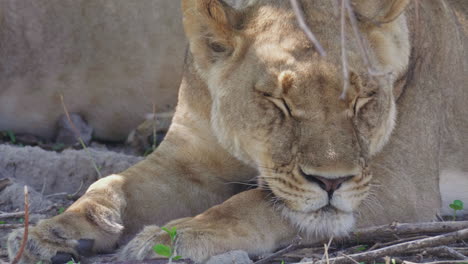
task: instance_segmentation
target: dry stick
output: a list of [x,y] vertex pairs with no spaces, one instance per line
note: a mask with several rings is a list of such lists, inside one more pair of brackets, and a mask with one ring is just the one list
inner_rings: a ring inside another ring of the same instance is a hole
[[153,105],[153,125],[152,123],[153,127],[153,132],[152,130],[153,135],[152,146],[152,150],[153,152],[156,148],[156,139],[157,141],[156,134],[156,106],[154,102],[153,101],[152,107]]
[[97,173],[99,178],[102,178],[102,175],[89,150],[83,140],[81,136],[79,131],[74,124],[71,119],[68,111],[64,102],[64,99],[62,94],[60,94],[61,103],[64,110],[66,116],[73,130],[78,137],[78,141],[79,141],[82,147],[86,152],[91,159],[91,161],[95,170]]
[[349,86],[349,78],[348,65],[346,51],[346,25],[345,20],[346,22],[345,4],[345,0],[341,0],[341,47],[342,59],[343,81],[343,90],[341,96],[340,94],[340,99],[344,100]]
[[416,223],[394,223],[389,225],[385,225],[355,230],[357,231],[352,232],[348,238],[345,238],[345,242],[361,242],[376,241],[376,238],[389,237],[395,234],[400,235],[428,234],[438,234],[450,232],[468,228],[468,221],[458,221],[452,222],[438,222]]
[[350,0],[341,0],[344,2],[346,10],[347,10],[348,14],[355,37],[357,39],[357,43],[363,59],[365,65],[368,69],[369,74],[376,76],[381,76],[386,75],[386,73],[380,72],[377,71],[373,66],[370,61],[370,53],[368,49],[364,44],[364,42],[360,32],[356,17],[354,12],[349,1]]
[[82,180],[80,185],[78,189],[72,194],[70,194],[66,192],[55,193],[47,195],[44,197],[49,198],[59,196],[67,196],[67,198],[72,199],[77,199],[79,197],[79,193],[81,190],[84,184],[84,181]]
[[24,230],[22,242],[20,248],[15,257],[11,263],[11,264],[15,264],[19,262],[24,251],[25,247],[27,243],[28,234],[29,220],[29,203],[28,190],[27,186],[24,186],[24,209],[25,213],[24,220]]
[[[352,262],[356,264],[361,264],[355,260],[348,255],[347,255],[343,253],[341,253],[342,256],[348,259]],[[328,264],[328,262],[326,263]]]
[[423,236],[419,236],[404,238],[393,241],[388,242],[384,243],[378,242],[376,243],[366,251],[371,251],[376,249],[393,245],[398,244],[405,242],[421,239],[426,238],[428,238],[428,236],[424,235]]
[[[419,234],[432,234],[432,235],[457,231],[461,229],[468,229],[468,221],[457,221],[453,222],[438,222],[416,223],[395,223],[388,225],[383,225],[374,227],[359,229],[351,233],[349,237],[343,239],[343,243],[353,243],[372,242],[393,239],[393,235],[397,234],[403,236]],[[299,244],[289,248],[289,252],[304,248],[309,248],[319,246],[319,244]],[[419,237],[403,238],[398,242],[407,242],[408,239],[415,240],[421,240],[427,238],[427,236],[417,236]],[[394,245],[395,241],[388,242],[390,243],[381,244],[381,246]],[[365,252],[372,252],[370,250]]]
[[311,42],[312,42],[320,56],[324,57],[326,56],[326,52],[325,51],[308,26],[305,20],[303,11],[302,10],[297,0],[290,0],[291,5],[295,14],[296,18],[300,28],[302,29]]
[[[168,259],[166,258],[157,258],[159,259],[141,260],[126,261],[112,262],[97,262],[94,264],[166,264],[168,263]],[[181,259],[183,260],[174,261],[172,262],[177,263],[194,264],[196,263],[188,259]]]
[[462,260],[468,260],[468,257],[453,249],[449,247],[445,246],[439,246],[441,247],[437,247],[424,250],[431,255],[447,255],[453,258],[453,259]]
[[330,263],[329,260],[329,245],[325,244],[324,245],[324,254],[326,263],[328,264]]
[[24,211],[19,211],[21,212],[5,213],[0,214],[0,219],[14,218],[18,217],[22,217],[24,215]]
[[333,241],[334,237],[335,236],[331,236],[327,244],[324,244],[324,255],[322,257],[322,261],[325,258],[327,260],[327,264],[329,264],[329,249]]
[[[455,264],[457,263],[464,264],[468,263],[466,260],[445,260],[447,261],[443,261],[427,262],[423,264]],[[417,263],[408,261],[403,261],[402,264],[419,264],[421,263]]]
[[264,264],[268,263],[272,260],[283,255],[293,251],[296,250],[298,245],[300,245],[302,238],[299,236],[297,236],[290,245],[268,256],[255,262],[254,264]]
[[[442,245],[446,245],[453,242],[457,240],[468,239],[468,229],[464,229],[458,231],[445,234],[429,238],[408,242],[379,249],[363,253],[354,254],[348,256],[359,262],[366,261],[371,261],[385,256],[394,255],[403,252],[407,252],[411,250],[421,249],[421,248],[437,246]],[[329,260],[336,264],[346,263],[350,261],[345,257],[337,257]],[[327,262],[319,261],[318,264],[322,264]],[[313,264],[310,261],[309,264]]]
[[[5,219],[12,218],[21,217],[25,215],[25,211],[19,211],[21,212],[5,213],[0,214],[0,219]],[[48,211],[58,206],[54,205],[52,205],[45,209],[40,210],[33,213],[43,213]],[[1,228],[4,225],[0,225]]]
[[0,229],[14,229],[19,228],[24,226],[24,224],[0,224]]

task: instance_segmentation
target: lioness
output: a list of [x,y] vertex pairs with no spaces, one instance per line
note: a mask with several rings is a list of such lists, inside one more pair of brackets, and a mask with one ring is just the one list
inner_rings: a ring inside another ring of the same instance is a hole
[[[353,0],[353,7],[359,19],[359,27],[374,69],[386,75],[371,76],[363,61],[347,20],[347,56],[349,63],[349,88],[340,100],[343,84],[340,21],[332,2],[327,0],[301,0],[307,22],[329,55],[321,58],[299,27],[288,0],[253,0],[236,9],[219,0],[182,0],[185,31],[190,43],[178,105],[170,131],[156,152],[140,163],[119,174],[109,176],[94,183],[83,196],[62,214],[42,222],[30,229],[28,243],[22,259],[22,263],[57,263],[86,253],[111,251],[124,237],[140,232],[121,250],[120,259],[141,259],[154,257],[153,246],[158,243],[169,244],[169,236],[157,226],[176,227],[178,234],[175,246],[178,255],[201,262],[211,255],[234,249],[242,249],[253,255],[271,251],[290,242],[297,233],[313,241],[327,237],[344,235],[354,227],[394,222],[432,220],[441,206],[438,182],[440,171],[451,168],[467,172],[466,161],[468,119],[467,95],[464,89],[467,82],[466,35],[458,27],[467,13],[455,14],[449,1],[419,1],[418,16],[407,0]],[[17,253],[23,232],[20,228],[10,235],[8,242],[10,257]],[[242,191],[241,184],[256,180],[259,188]]]
[[153,113],[153,103],[156,113],[171,111],[175,107],[178,87],[182,76],[183,60],[187,42],[183,33],[182,21],[173,17],[180,15],[180,3],[173,1],[140,0],[136,1],[118,0],[102,0],[96,1],[76,0],[72,1],[48,0],[2,0],[0,6],[0,130],[11,130],[17,133],[33,134],[47,140],[55,137],[56,121],[64,112],[60,98],[62,94],[69,112],[80,114],[94,130],[94,138],[110,141],[124,141],[130,131],[143,121],[146,113]]

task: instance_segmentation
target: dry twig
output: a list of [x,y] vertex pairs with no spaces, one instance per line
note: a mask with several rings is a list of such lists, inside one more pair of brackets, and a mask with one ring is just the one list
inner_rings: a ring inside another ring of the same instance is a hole
[[64,99],[62,94],[60,94],[61,103],[68,121],[69,121],[70,124],[82,147],[86,152],[90,158],[93,166],[98,175],[99,180],[101,177],[102,179],[102,175],[100,171],[100,170],[97,165],[82,138],[78,129],[77,129],[70,116],[67,108],[64,102]]
[[298,236],[297,236],[290,245],[268,256],[255,262],[254,264],[265,264],[269,263],[274,259],[288,253],[293,251],[296,250],[298,245],[300,245],[302,238]]
[[303,30],[306,35],[313,44],[315,47],[317,51],[322,57],[326,56],[326,53],[324,49],[314,35],[308,26],[305,20],[304,14],[297,0],[290,0],[291,5],[295,14],[299,27]]
[[[398,254],[402,252],[406,252],[427,247],[431,247],[449,244],[458,240],[467,239],[468,237],[468,229],[465,229],[457,231],[437,236],[408,242],[379,249],[362,253],[354,254],[348,256],[358,262],[367,261],[371,261],[385,256],[389,256]],[[330,259],[330,263],[340,264],[349,262],[349,259],[345,257],[338,257]],[[323,264],[327,262],[320,261],[316,264]],[[309,264],[313,264],[310,261]]]
[[[1,213],[0,215],[0,219],[4,219],[13,218],[22,217],[25,215],[25,211],[18,211],[20,212],[5,213]],[[54,205],[47,207],[49,208],[43,209],[35,212],[33,213],[39,214],[47,212],[57,207],[58,206],[54,204]],[[6,226],[4,225],[0,225],[0,227]],[[23,224],[19,225],[22,226],[22,225]]]
[[28,189],[26,185],[24,188],[24,209],[25,213],[24,218],[24,230],[22,242],[20,248],[15,257],[11,263],[11,264],[15,264],[18,263],[21,258],[27,243],[28,236],[29,218],[29,200]]
[[[446,261],[442,261],[428,262],[424,263],[425,264],[457,264],[455,263],[466,264],[467,262],[468,261],[461,260],[450,260]],[[420,264],[418,263],[407,261],[403,261],[402,264]]]
[[22,224],[2,224],[0,225],[0,229],[14,229],[19,228],[24,226],[24,224],[20,223]]
[[467,257],[453,249],[447,246],[439,246],[441,247],[437,247],[424,250],[429,254],[434,255],[440,256],[443,255],[447,255],[457,260],[468,260],[468,257]]
[[343,82],[343,86],[342,93],[340,97],[341,100],[345,99],[346,93],[348,89],[349,85],[349,74],[347,58],[346,41],[346,17],[345,8],[346,8],[345,4],[345,0],[341,0],[341,50],[342,60]]
[[361,229],[351,233],[350,237],[346,239],[346,242],[356,243],[356,242],[372,242],[378,240],[393,240],[394,234],[403,236],[425,234],[438,234],[450,232],[468,228],[468,221],[454,221],[452,222],[439,222],[417,223],[394,223],[389,225],[385,225]]
[[[168,259],[166,258],[157,258],[159,259],[141,260],[130,261],[112,262],[98,262],[94,264],[166,264],[168,263]],[[181,260],[173,261],[173,263],[196,264],[192,261],[187,259],[183,259]]]

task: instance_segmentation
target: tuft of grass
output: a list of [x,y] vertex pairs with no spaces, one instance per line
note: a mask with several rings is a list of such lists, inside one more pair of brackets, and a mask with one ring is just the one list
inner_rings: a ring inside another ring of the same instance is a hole
[[464,208],[464,203],[460,200],[454,200],[452,204],[449,205],[450,208],[454,210],[453,219],[455,222],[456,218],[457,211],[463,210]]
[[12,144],[16,144],[17,143],[16,136],[13,131],[6,131],[7,136],[9,137],[10,141]]
[[153,247],[153,249],[156,253],[169,259],[169,263],[172,263],[172,260],[178,260],[182,258],[181,256],[174,256],[175,254],[175,247],[174,249],[175,240],[177,236],[177,231],[176,227],[173,227],[173,228],[169,230],[168,228],[164,227],[160,228],[167,233],[169,234],[171,241],[171,245],[158,244]]

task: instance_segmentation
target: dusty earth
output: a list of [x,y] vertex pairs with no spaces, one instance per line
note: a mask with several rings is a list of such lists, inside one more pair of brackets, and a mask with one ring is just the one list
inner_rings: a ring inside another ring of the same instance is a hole
[[[0,212],[15,212],[24,210],[24,200],[23,189],[25,184],[29,187],[31,222],[35,223],[41,219],[55,215],[61,212],[82,194],[83,194],[90,184],[100,178],[94,164],[99,168],[99,173],[104,176],[121,171],[143,159],[143,157],[128,155],[109,150],[103,145],[94,144],[85,150],[66,149],[60,152],[45,150],[39,147],[23,146],[8,144],[1,144],[0,149]],[[14,224],[20,224],[23,220],[22,216],[14,218],[0,219],[0,257],[5,257],[5,248],[6,236],[12,228],[1,228]]]

